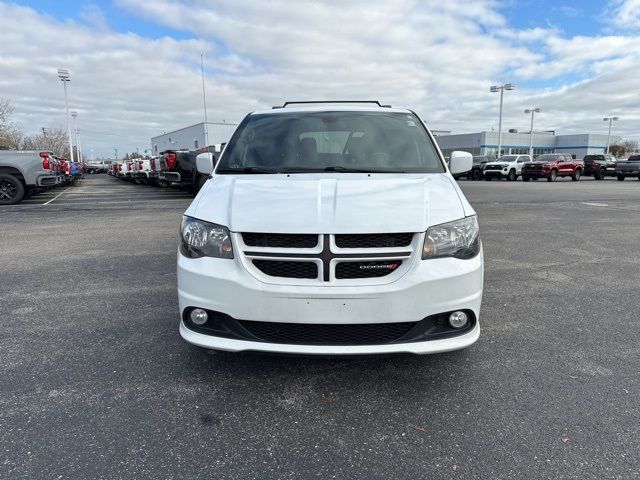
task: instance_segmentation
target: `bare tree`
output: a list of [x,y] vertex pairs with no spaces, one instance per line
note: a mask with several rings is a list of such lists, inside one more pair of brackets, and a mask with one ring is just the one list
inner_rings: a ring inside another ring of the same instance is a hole
[[636,140],[627,139],[620,143],[626,148],[626,153],[633,153],[640,152],[640,142]]
[[0,146],[14,148],[18,148],[20,142],[22,137],[22,131],[12,122],[11,118],[14,110],[9,100],[0,98]]
[[614,144],[609,147],[609,151],[614,157],[620,158],[630,153],[634,153],[640,151],[640,141],[628,139],[623,141],[618,144]]
[[50,151],[65,158],[70,158],[67,130],[61,126],[57,125],[42,129],[44,130],[41,133],[29,136],[25,136],[20,146],[20,148],[24,150],[35,149],[41,149]]
[[627,153],[627,150],[625,146],[621,144],[613,144],[609,146],[609,153],[614,156],[614,157],[619,158],[623,156]]

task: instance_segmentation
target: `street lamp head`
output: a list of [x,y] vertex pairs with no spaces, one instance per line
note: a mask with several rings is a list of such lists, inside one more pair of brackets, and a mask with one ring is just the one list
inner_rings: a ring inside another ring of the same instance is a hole
[[611,120],[615,121],[619,120],[619,117],[615,116],[611,118],[613,119]]
[[508,83],[504,85],[504,88],[507,90],[514,90],[516,87],[516,85],[512,83]]
[[77,117],[78,113],[77,111],[71,111],[71,114],[74,118]]
[[499,86],[491,86],[490,88],[490,92],[496,92],[500,91],[501,87]]
[[524,112],[526,114],[528,114],[532,112],[532,110],[530,109],[525,109]]
[[70,81],[70,75],[68,70],[66,69],[58,69],[58,77],[59,77],[61,81]]
[[541,111],[540,108],[536,108],[533,110],[537,113],[539,113]]

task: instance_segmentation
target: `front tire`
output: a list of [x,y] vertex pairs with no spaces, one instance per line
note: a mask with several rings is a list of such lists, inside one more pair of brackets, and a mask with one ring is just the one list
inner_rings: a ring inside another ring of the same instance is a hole
[[507,181],[514,181],[517,179],[517,175],[515,169],[511,169],[513,170],[510,170],[507,176]]
[[602,169],[601,169],[594,174],[594,178],[597,180],[604,180],[606,175],[606,169],[604,168]]
[[623,175],[617,175],[617,180],[619,181],[623,181],[625,180],[625,176]]
[[25,193],[25,187],[21,180],[10,174],[0,174],[0,205],[10,205],[18,203],[23,200]]
[[556,180],[557,176],[557,172],[556,170],[552,170],[549,177],[547,177],[547,181],[549,182],[553,182]]
[[577,169],[572,177],[571,176],[572,181],[579,181],[581,177],[581,170]]

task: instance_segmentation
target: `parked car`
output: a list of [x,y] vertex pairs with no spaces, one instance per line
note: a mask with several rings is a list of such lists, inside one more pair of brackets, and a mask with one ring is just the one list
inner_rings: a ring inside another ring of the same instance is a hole
[[640,154],[635,155],[631,155],[626,161],[618,161],[615,170],[615,174],[618,180],[621,181],[628,177],[637,177],[640,181]]
[[152,182],[157,186],[164,188],[168,187],[169,183],[165,180],[160,178],[160,173],[162,169],[159,156],[151,157],[150,162],[150,167],[152,174]]
[[196,167],[196,158],[200,151],[180,150],[168,150],[161,153],[159,158],[160,162],[160,171],[158,175],[158,180],[167,184],[177,186],[196,194],[207,179],[207,176],[199,173]]
[[127,179],[131,178],[132,168],[132,162],[127,161],[123,161],[125,162],[120,163],[116,175],[119,178],[123,179]]
[[52,152],[46,151],[20,151],[6,149],[8,150],[0,150],[0,204],[4,205],[15,204],[32,195],[37,188],[51,188],[59,184],[58,175],[55,170],[55,164]]
[[584,165],[581,161],[573,159],[572,154],[555,153],[550,154],[544,154],[537,157],[531,162],[525,163],[522,170],[522,180],[526,182],[532,179],[545,178],[551,182],[555,181],[557,177],[570,177],[574,181],[579,181],[583,172]]
[[151,159],[138,159],[134,161],[136,182],[146,184],[152,183],[157,176],[157,173],[151,169]]
[[[484,178],[483,170],[486,163],[496,160],[494,156],[485,155],[483,156],[472,156],[472,168],[467,172],[453,176],[457,180],[462,177],[464,177],[470,180],[479,180]],[[448,162],[445,156],[445,160],[448,166]]]
[[518,154],[519,155],[504,155],[500,157],[495,161],[486,163],[484,170],[484,176],[485,180],[489,181],[496,178],[498,179],[505,178],[510,181],[515,181],[518,177],[522,175],[522,169],[525,163],[532,161],[531,156]]
[[612,155],[606,154],[590,154],[583,157],[584,168],[583,175],[593,175],[596,180],[603,180],[607,175],[614,176],[615,172],[616,159]]
[[87,173],[89,174],[108,173],[112,168],[110,161],[88,161],[86,168]]
[[307,354],[378,354],[400,352],[424,354],[456,350],[473,344],[479,336],[479,316],[483,285],[483,257],[476,214],[452,176],[472,169],[472,155],[466,152],[452,152],[448,169],[429,130],[419,117],[410,110],[380,106],[356,106],[342,105],[289,106],[251,113],[240,123],[216,166],[212,152],[196,156],[197,171],[209,178],[183,217],[177,269],[181,337],[201,347],[233,351],[262,351]]
[[495,156],[491,155],[484,155],[482,156],[474,156],[473,161],[472,170],[469,172],[467,172],[467,178],[473,180],[480,180],[484,178],[484,168],[487,163],[495,161]]

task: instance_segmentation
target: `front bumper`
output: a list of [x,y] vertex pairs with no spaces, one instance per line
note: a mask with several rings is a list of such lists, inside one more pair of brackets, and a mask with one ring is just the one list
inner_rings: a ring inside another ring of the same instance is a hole
[[486,170],[484,171],[484,175],[485,177],[498,178],[506,178],[508,172],[504,172],[501,170]]
[[535,171],[523,171],[522,174],[523,177],[536,178],[546,178],[550,176],[551,172],[552,171],[542,171],[539,170]]
[[201,347],[232,352],[260,352],[307,355],[360,355],[405,353],[416,354],[429,354],[440,353],[462,349],[470,346],[478,340],[480,332],[480,326],[478,322],[471,331],[457,337],[419,342],[396,344],[366,345],[303,345],[257,342],[232,339],[207,335],[195,332],[187,328],[184,322],[180,322],[179,332],[183,339],[190,343]]
[[[223,313],[237,319],[255,321],[306,324],[368,324],[398,322],[417,322],[428,316],[456,310],[471,310],[478,320],[483,288],[483,252],[469,261],[447,258],[423,261],[417,258],[407,273],[392,283],[364,286],[301,286],[264,283],[252,276],[236,257],[232,260],[211,258],[189,259],[178,253],[178,293],[181,316],[186,308],[197,307]],[[391,343],[368,345],[298,345],[240,340],[220,337],[193,331],[180,322],[180,334],[186,341],[202,347],[238,352],[243,351],[256,351],[282,353],[332,355],[401,353],[427,354],[455,350],[467,347],[478,339],[480,329],[478,321],[472,330],[454,337],[409,343]]]

